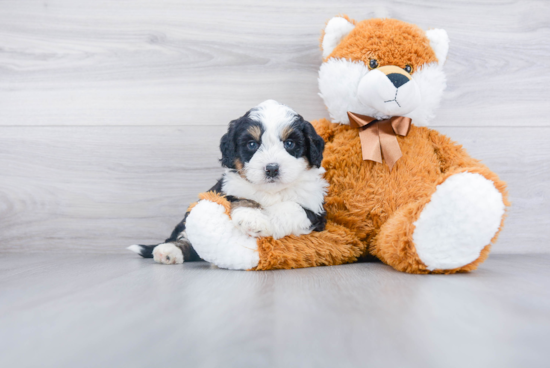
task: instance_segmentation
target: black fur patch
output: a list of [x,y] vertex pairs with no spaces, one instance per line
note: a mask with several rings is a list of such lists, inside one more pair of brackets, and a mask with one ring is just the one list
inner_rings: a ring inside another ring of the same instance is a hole
[[230,122],[228,131],[222,138],[220,144],[220,148],[222,155],[222,159],[220,160],[223,166],[232,169],[237,169],[236,162],[240,161],[240,163],[244,164],[250,161],[254,154],[261,144],[261,137],[259,141],[251,132],[250,128],[254,126],[258,127],[263,134],[264,130],[262,124],[249,118],[247,113],[242,117]]
[[317,133],[311,123],[304,120],[302,116],[298,115],[296,120],[292,123],[292,130],[287,139],[295,141],[295,147],[291,150],[287,149],[287,152],[295,157],[304,157],[307,159],[311,166],[320,167],[323,158],[324,144],[324,140]]
[[326,219],[326,211],[323,211],[320,215],[316,214],[312,211],[303,207],[302,207],[306,213],[307,216],[311,223],[311,225],[310,229],[313,231],[319,232],[325,230],[327,220]]

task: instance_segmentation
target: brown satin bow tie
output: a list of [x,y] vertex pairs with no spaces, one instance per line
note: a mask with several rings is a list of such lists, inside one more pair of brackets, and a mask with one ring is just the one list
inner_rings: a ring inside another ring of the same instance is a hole
[[412,120],[410,118],[397,116],[384,120],[376,120],[375,118],[350,112],[347,112],[351,127],[360,129],[359,135],[361,142],[363,160],[369,160],[382,163],[382,153],[391,172],[394,165],[402,156],[402,154],[396,135],[405,136],[408,134]]

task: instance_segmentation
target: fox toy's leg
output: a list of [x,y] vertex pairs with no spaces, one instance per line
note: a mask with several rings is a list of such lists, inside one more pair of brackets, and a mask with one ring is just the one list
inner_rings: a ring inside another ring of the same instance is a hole
[[260,270],[308,267],[326,265],[333,265],[352,262],[364,253],[365,245],[359,241],[351,231],[343,227],[330,222],[326,225],[326,230],[321,232],[313,232],[307,235],[295,236],[288,236],[275,241],[272,237],[258,238],[249,237],[235,227],[230,217],[224,197],[202,199],[192,208],[187,220],[187,237],[201,258],[222,268],[246,270],[251,269]]
[[256,270],[285,269],[337,265],[356,261],[360,256],[364,254],[366,247],[364,243],[360,242],[353,232],[346,228],[328,220],[325,230],[320,232],[313,232],[306,235],[296,236],[292,235],[276,240],[270,237],[262,238],[258,239],[258,249],[260,257]]
[[369,251],[387,264],[400,271],[412,273],[451,273],[472,271],[487,258],[491,245],[496,239],[502,227],[504,216],[506,201],[505,184],[493,173],[483,166],[479,166],[470,168],[456,168],[442,175],[432,194],[421,200],[399,209],[390,218],[381,228]]

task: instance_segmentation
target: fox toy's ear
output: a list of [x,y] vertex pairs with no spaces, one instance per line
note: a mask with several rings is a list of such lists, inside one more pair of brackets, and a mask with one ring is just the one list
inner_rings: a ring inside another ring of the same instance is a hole
[[449,39],[446,31],[442,29],[432,29],[427,31],[426,30],[426,35],[430,42],[431,47],[435,53],[438,60],[439,65],[443,65],[445,62],[447,57],[449,46]]
[[332,52],[345,36],[346,36],[356,27],[353,23],[349,21],[347,17],[342,17],[338,16],[331,19],[327,24],[325,28],[321,43],[323,59],[329,56]]

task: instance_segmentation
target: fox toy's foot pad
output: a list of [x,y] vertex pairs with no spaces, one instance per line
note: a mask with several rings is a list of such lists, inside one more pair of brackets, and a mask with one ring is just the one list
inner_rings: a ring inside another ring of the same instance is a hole
[[439,186],[415,223],[413,238],[418,255],[429,270],[440,269],[452,269],[464,266],[476,260],[480,255],[481,250],[490,243],[492,239],[498,231],[505,211],[505,205],[502,195],[495,187],[493,182],[476,173],[464,172],[451,176]]
[[[186,232],[189,240],[200,257],[205,260],[221,268],[244,270],[250,269],[256,267],[259,261],[259,256],[256,239],[243,234],[240,230],[236,228],[228,215],[227,209],[229,204],[222,196],[214,201],[204,198],[192,207],[186,221]],[[222,203],[222,200],[228,203]]]

